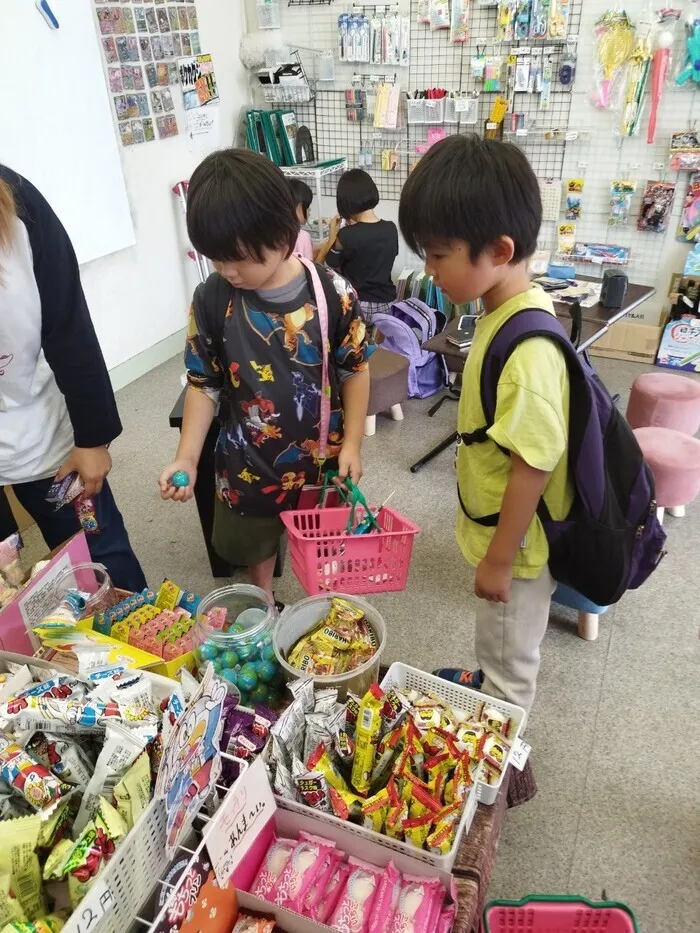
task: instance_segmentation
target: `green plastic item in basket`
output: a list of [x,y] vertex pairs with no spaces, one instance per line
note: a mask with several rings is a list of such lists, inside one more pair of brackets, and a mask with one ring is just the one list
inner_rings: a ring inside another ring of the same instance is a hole
[[589,930],[599,933],[639,933],[635,915],[627,905],[619,902],[593,902],[583,897],[574,895],[529,895],[518,901],[495,900],[487,904],[484,910],[483,933],[506,933],[523,929],[530,933],[582,933]]
[[[359,488],[348,476],[343,482],[343,486],[337,486],[340,497],[344,504],[349,504],[351,508],[346,527],[346,534],[359,533],[366,533],[373,528],[382,531],[364,496]],[[330,470],[325,472],[320,502],[324,503],[326,492],[330,485],[335,485],[334,481],[338,476],[338,470]],[[355,510],[358,505],[364,509],[365,514],[357,527],[355,523]]]

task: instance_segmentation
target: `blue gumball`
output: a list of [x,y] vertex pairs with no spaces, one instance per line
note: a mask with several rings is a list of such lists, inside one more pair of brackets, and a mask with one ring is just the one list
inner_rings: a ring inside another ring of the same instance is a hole
[[237,682],[240,689],[244,692],[249,693],[253,691],[257,685],[257,674],[255,668],[250,664],[244,664],[238,673],[237,678]]
[[223,670],[223,666],[219,660],[218,659],[213,662],[213,668],[216,674],[221,675]]
[[238,647],[237,653],[240,661],[244,664],[249,661],[254,660],[257,655],[257,647],[251,644],[243,644]]
[[267,686],[259,683],[250,694],[250,700],[255,704],[263,704],[267,703],[269,699],[269,695]]
[[267,660],[262,660],[256,666],[258,679],[265,683],[271,683],[277,678],[279,671],[277,664]]
[[274,648],[270,643],[262,649],[261,656],[264,661],[276,661],[276,656]]
[[207,661],[216,659],[218,656],[218,647],[212,642],[205,642],[199,646],[199,655],[202,661]]
[[237,685],[237,675],[236,671],[227,667],[222,670],[221,676],[227,681],[234,685]]
[[188,486],[190,482],[190,478],[188,473],[179,469],[178,471],[174,472],[170,478],[170,484],[176,488],[182,488]]
[[237,653],[233,649],[228,649],[222,654],[221,659],[225,667],[230,668],[235,668],[239,663],[239,658]]

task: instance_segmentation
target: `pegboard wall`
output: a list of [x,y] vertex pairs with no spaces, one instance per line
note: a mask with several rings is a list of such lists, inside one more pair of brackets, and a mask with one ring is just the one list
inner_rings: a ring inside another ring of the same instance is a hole
[[[542,109],[540,94],[515,93],[513,111],[523,114],[528,135],[515,135],[506,116],[504,137],[523,147],[538,177],[562,181],[560,223],[565,223],[565,181],[570,178],[584,178],[581,218],[576,221],[576,240],[630,247],[630,259],[626,270],[631,280],[659,287],[659,300],[647,303],[640,316],[655,319],[671,273],[682,268],[689,246],[676,241],[675,235],[688,185],[689,172],[668,171],[670,133],[693,128],[700,118],[700,102],[694,81],[679,89],[672,81],[686,53],[682,18],[678,26],[672,56],[671,74],[659,112],[655,144],[647,145],[648,93],[639,136],[620,137],[620,111],[599,110],[591,104],[595,54],[593,24],[612,4],[603,0],[571,0],[568,37],[578,37],[575,83],[566,88],[557,81],[560,64],[570,47],[564,39],[530,40],[509,43],[497,41],[498,7],[473,0],[470,6],[470,38],[463,44],[450,43],[449,30],[434,30],[418,21],[418,0],[402,0],[397,4],[362,5],[338,0],[323,5],[289,6],[282,0],[280,6],[283,42],[291,48],[298,48],[309,77],[317,77],[321,51],[338,49],[338,14],[356,9],[370,14],[377,7],[410,15],[410,51],[408,67],[339,62],[336,55],[334,82],[317,81],[315,99],[308,104],[295,105],[299,121],[311,127],[319,159],[346,155],[351,166],[372,151],[372,166],[363,165],[373,176],[384,201],[397,201],[406,178],[426,142],[431,125],[407,123],[404,102],[400,126],[396,131],[374,129],[372,121],[354,122],[347,121],[345,91],[352,86],[353,75],[362,74],[368,86],[370,74],[399,82],[402,92],[438,87],[451,91],[480,91],[476,124],[443,123],[439,129],[446,134],[482,131],[498,92],[485,92],[473,73],[472,58],[479,52],[505,59],[519,46],[538,47],[552,60],[553,82],[548,109]],[[673,213],[664,234],[637,231],[636,220],[646,182],[651,179],[676,182]],[[637,186],[627,224],[610,226],[610,183],[620,178],[635,180]],[[557,221],[543,222],[539,246],[557,252]],[[648,0],[631,0],[624,6],[634,24],[649,15]],[[386,149],[396,150],[399,159],[395,171],[381,170],[381,152]],[[324,194],[334,195],[337,177],[324,180]],[[574,139],[549,138],[553,129],[567,130]],[[579,271],[600,275],[601,266],[580,265]],[[684,0],[683,15],[696,11],[694,3]],[[504,79],[501,93],[507,97]]]

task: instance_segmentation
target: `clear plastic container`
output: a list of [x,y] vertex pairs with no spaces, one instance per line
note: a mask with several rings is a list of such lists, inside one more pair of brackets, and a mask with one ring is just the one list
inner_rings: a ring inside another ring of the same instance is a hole
[[[275,606],[262,589],[248,584],[233,584],[216,589],[203,598],[198,607],[193,635],[193,644],[198,667],[202,667],[211,661],[217,674],[225,680],[237,687],[241,695],[241,703],[247,706],[262,704],[275,708],[281,705],[284,692],[284,680],[272,643],[272,635],[278,616]],[[221,609],[218,620],[215,612],[210,615],[211,610]]]
[[275,627],[273,642],[275,654],[288,682],[306,676],[286,660],[289,653],[298,640],[317,626],[329,614],[333,597],[339,596],[362,610],[376,637],[378,647],[376,653],[363,664],[354,669],[341,674],[323,676],[313,675],[315,689],[336,688],[341,702],[349,690],[361,696],[365,694],[371,683],[378,680],[380,661],[386,646],[387,638],[386,625],[382,616],[372,605],[357,596],[338,593],[332,593],[308,597],[291,606],[286,607]]
[[80,618],[88,618],[98,612],[103,612],[118,603],[121,598],[113,585],[110,577],[104,565],[96,563],[85,562],[76,564],[66,569],[57,576],[54,585],[57,605],[62,600],[66,592],[72,589],[76,589],[83,594],[89,594],[85,609]]

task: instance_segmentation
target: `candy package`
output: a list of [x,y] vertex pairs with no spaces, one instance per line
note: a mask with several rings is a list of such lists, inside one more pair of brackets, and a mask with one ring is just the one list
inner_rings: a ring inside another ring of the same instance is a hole
[[288,663],[305,673],[325,676],[338,674],[353,670],[371,658],[376,651],[377,641],[374,633],[364,618],[363,612],[341,597],[334,597],[327,617],[294,644],[288,654]]
[[351,857],[348,861],[350,869],[343,892],[332,915],[329,925],[339,933],[363,933],[367,929],[382,877],[382,870],[370,864]]
[[19,553],[23,547],[23,542],[19,532],[15,532],[2,541],[0,541],[0,580],[4,579],[5,583],[11,587],[19,587],[23,583],[24,575],[19,560]]
[[264,858],[257,875],[251,887],[251,893],[255,896],[265,900],[271,900],[270,896],[296,845],[296,840],[280,838],[275,836]]
[[261,915],[254,914],[247,912],[240,912],[233,928],[232,933],[272,933],[275,929],[275,922],[274,918],[268,918]]
[[48,815],[62,798],[69,793],[70,787],[58,778],[24,749],[4,735],[0,734],[0,777],[35,810]]
[[434,933],[436,922],[439,916],[444,899],[444,895],[441,891],[441,885],[437,879],[429,879],[418,877],[404,876],[393,921],[389,933],[404,933],[409,930],[413,933]]
[[272,902],[297,912],[301,912],[305,898],[322,868],[326,854],[335,847],[335,843],[321,838],[302,833],[299,841],[292,852],[277,881],[270,895]]

